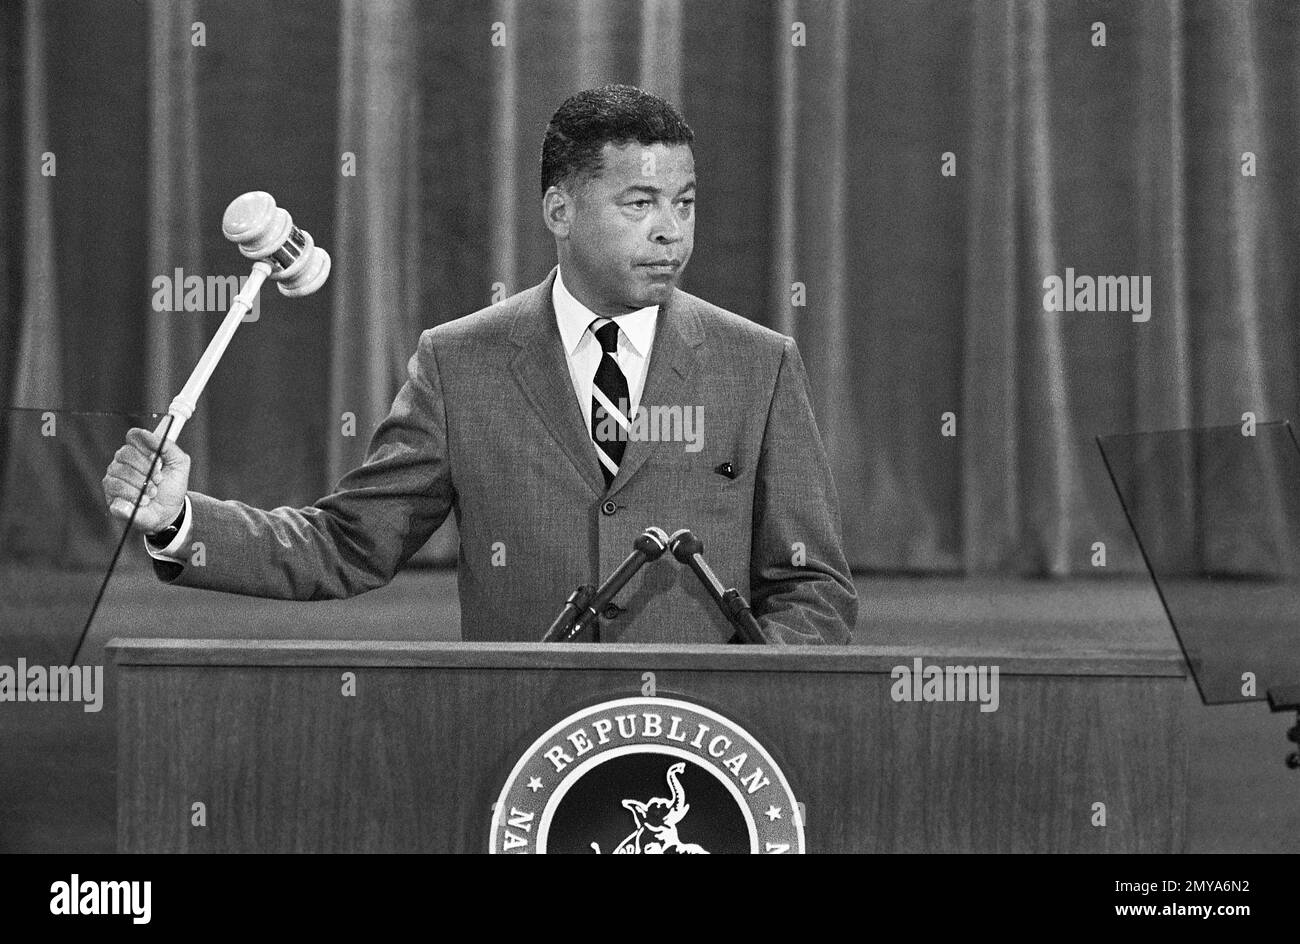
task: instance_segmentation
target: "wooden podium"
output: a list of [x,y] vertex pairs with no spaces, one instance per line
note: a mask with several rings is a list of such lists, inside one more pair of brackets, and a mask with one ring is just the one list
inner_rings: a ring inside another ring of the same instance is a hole
[[[493,807],[516,761],[543,731],[585,704],[644,694],[701,703],[732,718],[767,747],[802,805],[807,852],[1182,852],[1187,776],[1184,669],[1177,653],[995,654],[970,648],[929,650],[834,647],[798,649],[744,646],[659,646],[118,639],[109,644],[116,665],[118,700],[118,848],[125,852],[487,852]],[[894,668],[924,665],[997,665],[1000,691],[997,711],[980,711],[977,702],[898,701]]]

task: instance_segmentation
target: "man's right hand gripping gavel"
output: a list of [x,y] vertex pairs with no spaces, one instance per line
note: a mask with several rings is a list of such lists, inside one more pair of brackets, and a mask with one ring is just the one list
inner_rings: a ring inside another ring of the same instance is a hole
[[[173,442],[166,442],[135,519],[134,528],[147,534],[153,534],[171,525],[183,509],[190,469],[191,458]],[[128,520],[162,436],[142,428],[133,428],[127,432],[126,443],[117,451],[102,481],[105,498],[111,515],[123,520]]]

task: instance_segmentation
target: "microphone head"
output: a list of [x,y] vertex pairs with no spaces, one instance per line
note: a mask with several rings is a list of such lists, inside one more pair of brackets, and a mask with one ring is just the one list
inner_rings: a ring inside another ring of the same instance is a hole
[[668,546],[669,538],[663,530],[657,527],[651,526],[634,540],[634,548],[644,554],[648,560],[655,560],[664,553]]
[[230,203],[223,216],[222,230],[226,238],[239,246],[241,254],[250,259],[267,261],[275,267],[269,278],[279,283],[280,292],[290,298],[310,294],[320,288],[327,279],[331,266],[331,259],[325,250],[316,246],[310,234],[296,227],[287,211],[278,207],[270,193],[256,191],[243,194]]
[[702,554],[704,550],[704,543],[688,529],[680,529],[672,535],[668,542],[674,556],[682,563],[689,563],[692,557],[697,554]]

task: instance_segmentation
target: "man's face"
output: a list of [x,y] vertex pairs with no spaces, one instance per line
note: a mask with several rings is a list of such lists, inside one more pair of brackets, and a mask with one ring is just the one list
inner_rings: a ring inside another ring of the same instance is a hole
[[578,299],[598,314],[613,316],[666,302],[688,261],[693,248],[695,177],[692,151],[688,145],[641,144],[634,142],[621,146],[603,145],[603,168],[598,177],[582,180],[568,188],[552,188],[543,202],[548,226],[555,235],[566,286]]

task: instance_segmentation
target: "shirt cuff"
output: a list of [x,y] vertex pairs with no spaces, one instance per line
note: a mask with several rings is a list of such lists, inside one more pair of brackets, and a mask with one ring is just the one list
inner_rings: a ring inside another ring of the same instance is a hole
[[150,544],[147,538],[142,538],[147,551],[154,559],[184,563],[186,559],[182,555],[189,542],[193,527],[193,514],[190,500],[188,494],[184,498],[183,521],[176,535],[165,547],[159,548]]

